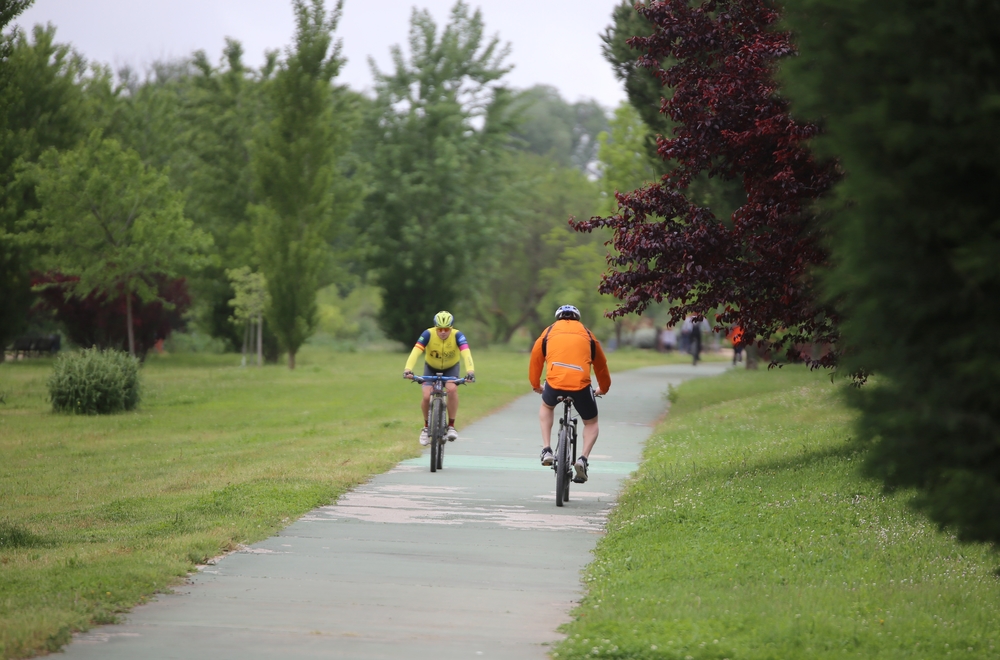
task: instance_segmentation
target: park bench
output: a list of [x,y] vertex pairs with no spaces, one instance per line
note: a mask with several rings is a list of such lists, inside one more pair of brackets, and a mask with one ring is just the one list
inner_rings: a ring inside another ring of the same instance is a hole
[[9,356],[13,359],[20,359],[28,357],[39,357],[47,355],[53,355],[61,349],[61,336],[56,334],[41,336],[24,336],[16,338],[10,346],[5,349],[5,357]]

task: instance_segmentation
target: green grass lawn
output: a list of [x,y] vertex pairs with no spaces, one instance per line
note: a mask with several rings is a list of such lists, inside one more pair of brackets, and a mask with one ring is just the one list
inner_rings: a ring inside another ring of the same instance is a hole
[[[401,379],[406,354],[386,352],[343,353],[307,346],[300,352],[296,371],[280,366],[238,368],[239,356],[198,354],[151,356],[143,368],[144,398],[138,411],[113,416],[87,417],[51,413],[45,383],[52,370],[52,361],[38,359],[0,365],[0,456],[0,658],[18,658],[61,647],[73,631],[116,620],[115,616],[184,578],[196,564],[239,545],[266,538],[311,508],[332,501],[342,492],[418,453],[420,388]],[[478,382],[460,390],[459,427],[527,392],[527,354],[497,350],[475,351]],[[609,361],[614,371],[684,359],[636,349],[610,353]]]
[[909,493],[884,494],[878,485],[857,475],[862,449],[851,440],[850,417],[828,375],[787,367],[781,370],[733,371],[721,377],[691,381],[681,386],[669,416],[649,441],[643,466],[625,489],[585,575],[587,594],[563,630],[569,636],[552,651],[552,658],[620,658],[770,660],[860,658],[1000,658],[1000,580],[995,572],[1000,556],[981,546],[962,545],[905,507]]

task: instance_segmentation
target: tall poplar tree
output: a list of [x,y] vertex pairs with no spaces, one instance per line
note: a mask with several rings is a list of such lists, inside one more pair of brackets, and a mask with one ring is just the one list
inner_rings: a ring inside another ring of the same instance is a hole
[[318,321],[316,295],[332,254],[328,243],[337,229],[335,199],[338,173],[337,158],[346,141],[346,128],[338,120],[333,83],[344,61],[340,55],[340,45],[332,36],[341,15],[342,1],[329,13],[321,0],[293,0],[296,21],[295,42],[266,88],[271,119],[260,128],[251,152],[255,191],[260,202],[250,207],[257,260],[266,279],[271,300],[267,318],[283,349],[288,352],[288,367],[294,370],[296,353],[315,328]]
[[212,335],[229,341],[234,347],[240,345],[241,339],[229,319],[233,308],[228,303],[236,293],[225,274],[225,270],[257,265],[248,207],[255,199],[253,193],[253,171],[250,164],[250,150],[254,127],[263,115],[261,88],[269,77],[277,54],[272,52],[263,69],[258,72],[243,64],[243,48],[238,41],[227,39],[223,54],[223,63],[218,67],[213,66],[202,51],[196,52],[193,59],[194,74],[190,81],[190,90],[184,112],[187,129],[184,139],[185,148],[190,157],[190,165],[185,169],[184,182],[187,193],[187,211],[196,224],[211,233],[218,249],[220,260],[217,266],[205,270],[204,276],[193,284],[202,305],[202,323]]

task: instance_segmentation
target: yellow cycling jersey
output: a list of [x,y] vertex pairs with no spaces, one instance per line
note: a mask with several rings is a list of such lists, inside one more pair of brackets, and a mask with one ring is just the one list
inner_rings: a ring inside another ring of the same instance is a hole
[[459,362],[460,356],[464,363],[466,372],[474,372],[474,365],[468,343],[463,333],[453,328],[447,339],[442,340],[438,335],[436,328],[428,328],[419,337],[406,362],[405,370],[413,371],[420,354],[424,353],[425,363],[432,369],[444,370],[453,367]]

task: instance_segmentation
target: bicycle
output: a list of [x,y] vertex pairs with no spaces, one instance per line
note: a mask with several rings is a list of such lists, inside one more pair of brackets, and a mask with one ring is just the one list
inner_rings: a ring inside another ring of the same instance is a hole
[[431,440],[430,465],[430,471],[435,472],[443,467],[443,461],[445,437],[448,427],[448,417],[445,382],[453,382],[460,385],[470,382],[467,378],[448,377],[439,374],[434,376],[409,376],[412,381],[419,384],[432,383],[432,388],[428,419],[428,429]]
[[578,419],[571,397],[558,397],[557,401],[562,402],[564,407],[562,416],[559,421],[560,425],[556,452],[552,468],[556,474],[556,505],[561,508],[569,499],[570,481],[572,480],[573,466],[577,459],[577,425]]

